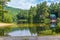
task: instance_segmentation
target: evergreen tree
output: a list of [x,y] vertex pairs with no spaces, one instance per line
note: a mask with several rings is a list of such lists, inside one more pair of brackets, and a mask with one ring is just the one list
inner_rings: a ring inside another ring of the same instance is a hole
[[37,5],[37,15],[36,15],[38,23],[39,23],[44,19],[49,16],[48,9],[47,2],[44,2]]
[[34,19],[34,18],[36,15],[36,7],[32,7],[32,5],[29,11],[29,19],[30,23],[33,23]]

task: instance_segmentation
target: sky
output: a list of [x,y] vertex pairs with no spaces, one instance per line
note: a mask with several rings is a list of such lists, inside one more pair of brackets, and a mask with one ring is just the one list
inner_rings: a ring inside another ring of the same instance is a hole
[[35,6],[40,3],[44,1],[47,1],[47,5],[50,5],[52,2],[57,3],[55,2],[59,3],[60,1],[60,0],[11,0],[10,3],[9,1],[7,5],[11,7],[22,9],[28,9],[32,6]]

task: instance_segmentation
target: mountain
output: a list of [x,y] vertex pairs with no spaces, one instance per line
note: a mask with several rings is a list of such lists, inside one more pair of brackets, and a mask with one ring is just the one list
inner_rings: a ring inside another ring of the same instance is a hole
[[7,6],[6,5],[5,10],[7,10],[9,12],[7,13],[13,17],[16,17],[17,14],[20,13],[21,10],[23,16],[25,17],[29,16],[26,14],[28,14],[28,10],[26,10],[15,8]]
[[6,5],[5,10],[8,10],[8,13],[12,15],[15,15],[19,13],[21,9],[11,7],[7,6]]

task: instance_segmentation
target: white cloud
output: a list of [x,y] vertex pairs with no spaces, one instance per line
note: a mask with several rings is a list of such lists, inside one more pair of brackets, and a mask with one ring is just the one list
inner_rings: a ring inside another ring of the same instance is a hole
[[51,3],[48,2],[47,5],[49,6]]
[[6,5],[13,7],[23,9],[29,9],[31,5],[32,6],[36,6],[37,3],[40,3],[44,1],[47,1],[47,5],[50,5],[52,2],[57,3],[55,2],[59,3],[60,0],[11,0],[11,2],[10,2]]
[[60,0],[46,0],[47,2],[48,7],[50,4],[54,2],[55,4],[56,2],[59,3],[60,1]]
[[7,4],[7,5],[12,7],[24,9],[29,9],[31,5],[32,6],[33,6],[37,5],[33,2],[36,0],[10,0],[12,1]]

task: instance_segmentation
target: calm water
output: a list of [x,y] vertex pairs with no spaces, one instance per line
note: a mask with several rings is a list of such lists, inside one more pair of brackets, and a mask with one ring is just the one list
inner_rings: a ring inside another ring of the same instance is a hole
[[15,27],[11,28],[5,28],[4,31],[4,35],[13,36],[37,36],[37,34],[36,27]]
[[16,25],[18,26],[9,26],[4,28],[0,28],[0,36],[34,36],[47,35],[51,35],[52,33],[52,29],[51,31],[50,27],[49,27],[45,28],[47,27],[35,26],[30,26],[32,27],[28,26],[30,27],[25,26],[25,28],[22,24],[22,26],[20,25]]
[[32,35],[31,32],[28,30],[14,30],[16,31],[9,32],[8,35],[13,36],[37,36],[36,32],[35,34],[33,33]]

